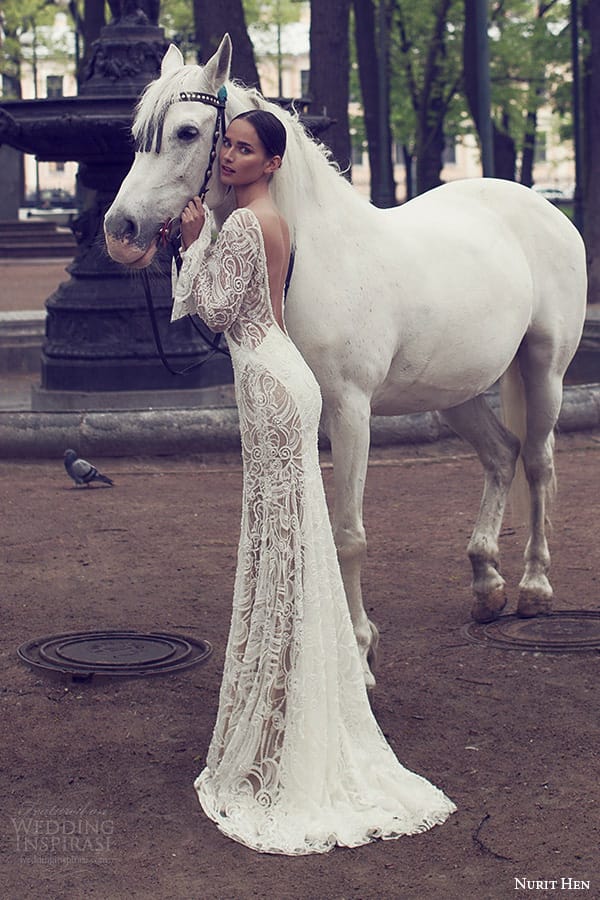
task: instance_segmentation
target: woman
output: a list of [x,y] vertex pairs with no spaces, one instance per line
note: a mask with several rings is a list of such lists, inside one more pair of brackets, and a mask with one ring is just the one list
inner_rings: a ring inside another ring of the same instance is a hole
[[436,787],[401,766],[383,736],[370,709],[336,555],[319,467],[317,435],[322,400],[316,380],[285,331],[283,310],[285,277],[290,255],[289,229],[270,198],[269,183],[283,162],[286,130],[276,115],[254,109],[235,118],[227,130],[220,155],[220,179],[235,191],[236,208],[224,224],[213,248],[205,211],[198,196],[189,202],[181,217],[183,263],[175,289],[174,317],[196,311],[213,330],[226,332],[234,369],[244,465],[243,509],[232,615],[217,720],[205,768],[194,784],[203,808],[225,834],[259,851],[290,854],[325,852],[335,845],[357,846],[378,837],[393,838],[422,831],[445,820],[455,807]]

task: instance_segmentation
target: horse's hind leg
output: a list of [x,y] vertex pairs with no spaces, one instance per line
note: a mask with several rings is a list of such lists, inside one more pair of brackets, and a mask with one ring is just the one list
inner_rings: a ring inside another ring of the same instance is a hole
[[499,571],[499,553],[498,540],[509,489],[513,479],[519,451],[519,441],[498,419],[492,411],[484,397],[480,396],[451,409],[444,410],[442,415],[454,431],[473,446],[484,468],[484,488],[478,515],[468,547],[468,553],[472,567],[474,602],[471,612],[472,618],[479,622],[490,622],[498,616],[506,604],[504,581]]
[[[527,430],[521,453],[526,476],[529,487],[530,505],[529,537],[525,551],[525,570],[519,586],[518,615],[526,617],[550,613],[553,592],[548,577],[550,557],[546,536],[546,525],[548,514],[548,502],[552,500],[555,489],[554,456],[554,427],[558,419],[562,400],[562,375],[556,372],[548,372],[546,356],[548,351],[546,342],[540,342],[538,359],[535,339],[528,338],[521,349],[519,357],[527,406]],[[540,367],[546,361],[545,371]]]

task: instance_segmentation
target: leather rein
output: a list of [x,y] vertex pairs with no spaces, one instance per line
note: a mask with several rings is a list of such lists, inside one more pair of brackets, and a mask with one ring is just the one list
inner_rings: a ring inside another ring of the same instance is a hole
[[[200,360],[181,369],[174,368],[169,361],[163,347],[152,297],[148,273],[145,269],[141,272],[147,307],[157,351],[163,365],[173,375],[182,376],[207,363],[217,352],[229,357],[229,348],[220,345],[222,334],[207,333],[188,313],[189,320],[212,352]],[[219,138],[224,136],[226,128],[225,113],[227,98],[226,86],[221,86],[217,95],[194,91],[182,91],[175,102],[197,102],[214,107],[216,111],[216,117],[208,163],[199,193],[200,198],[203,202],[209,189],[209,182],[211,178],[216,157]],[[171,232],[175,219],[171,219],[161,225],[157,235],[157,242],[163,246],[170,245],[178,272],[181,267],[182,262],[179,250],[181,235],[179,231],[171,237]],[[160,144],[159,139],[156,152],[159,152]]]

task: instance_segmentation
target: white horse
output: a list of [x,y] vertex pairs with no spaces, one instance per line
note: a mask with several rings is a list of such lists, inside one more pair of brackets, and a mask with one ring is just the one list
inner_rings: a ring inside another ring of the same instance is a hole
[[[371,414],[394,415],[439,409],[449,426],[473,446],[484,468],[485,480],[480,509],[468,549],[473,571],[473,618],[481,623],[495,619],[506,604],[504,581],[499,571],[498,539],[507,496],[520,455],[529,489],[529,532],[518,604],[520,616],[549,613],[552,595],[548,574],[550,559],[545,531],[548,502],[554,488],[553,433],[561,405],[563,376],[581,338],[586,302],[586,263],[581,237],[565,216],[533,191],[513,183],[485,178],[446,184],[392,210],[378,210],[361,197],[330,162],[326,151],[309,138],[297,119],[252,91],[229,81],[231,43],[227,35],[206,66],[186,65],[173,45],[164,56],[160,78],[149,85],[140,102],[133,128],[138,151],[131,169],[104,220],[109,255],[121,263],[140,268],[151,263],[161,225],[178,216],[191,196],[197,193],[220,127],[209,98],[227,86],[226,120],[251,107],[270,109],[287,125],[288,146],[282,168],[273,178],[274,199],[290,225],[296,250],[295,267],[285,309],[286,327],[319,380],[323,398],[323,425],[331,441],[335,491],[333,528],[350,610],[368,685],[375,683],[370,668],[378,632],[365,613],[361,591],[361,567],[366,550],[362,505],[369,451]],[[232,199],[220,181],[216,165],[207,198],[219,225],[232,209]],[[507,423],[502,424],[490,409],[483,393],[500,379]]]

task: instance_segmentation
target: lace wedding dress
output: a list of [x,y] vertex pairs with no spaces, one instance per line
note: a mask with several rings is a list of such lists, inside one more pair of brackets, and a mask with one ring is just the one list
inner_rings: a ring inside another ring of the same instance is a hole
[[243,509],[231,622],[217,720],[205,767],[194,784],[204,811],[226,835],[258,851],[295,855],[327,851],[335,845],[358,846],[376,838],[393,838],[422,831],[444,821],[455,808],[450,800],[428,781],[402,767],[388,745],[371,712],[337,560],[319,466],[316,438],[322,401],[316,380],[293,343],[273,318],[261,228],[253,211],[240,207],[227,219],[214,246],[210,247],[210,220],[186,253],[176,285],[173,318],[196,311],[214,331],[225,331],[234,368],[244,467]]

